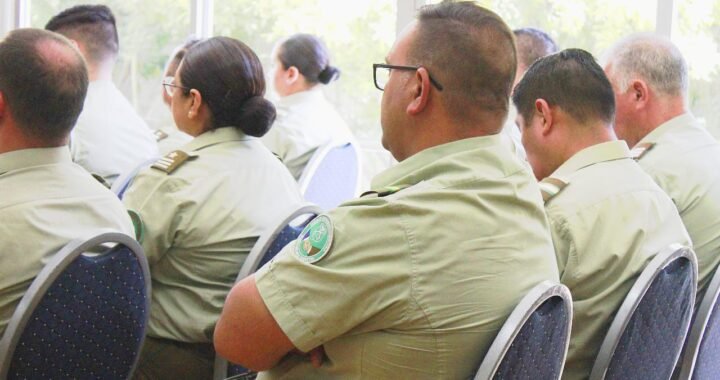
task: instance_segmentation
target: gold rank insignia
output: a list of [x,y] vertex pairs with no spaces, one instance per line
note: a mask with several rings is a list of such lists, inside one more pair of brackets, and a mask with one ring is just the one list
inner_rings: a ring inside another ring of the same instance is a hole
[[169,135],[165,132],[159,129],[153,132],[154,136],[155,136],[156,142],[158,142],[168,137]]
[[544,203],[546,204],[554,197],[562,191],[568,184],[564,181],[551,177],[549,177],[542,180],[539,184],[541,191]]
[[197,155],[193,153],[187,153],[183,151],[179,150],[175,150],[153,163],[151,167],[155,169],[160,170],[169,174],[173,172],[187,161],[190,159],[197,157]]
[[333,238],[333,225],[329,216],[322,214],[311,221],[303,230],[298,237],[296,243],[296,255],[300,261],[312,264],[320,260],[326,256],[332,244]]
[[655,143],[651,143],[647,142],[649,143],[642,143],[637,145],[631,149],[630,154],[630,155],[634,160],[638,160],[640,159],[655,146]]

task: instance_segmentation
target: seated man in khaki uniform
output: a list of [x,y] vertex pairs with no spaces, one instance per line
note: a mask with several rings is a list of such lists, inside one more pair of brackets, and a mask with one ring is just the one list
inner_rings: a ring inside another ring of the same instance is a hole
[[261,372],[260,378],[342,378],[393,379],[398,378],[458,379],[472,377],[508,314],[531,288],[544,280],[559,281],[553,250],[539,188],[529,169],[512,152],[510,142],[499,136],[506,115],[516,64],[512,33],[497,15],[470,2],[448,3],[424,7],[418,18],[399,37],[383,64],[375,64],[375,85],[384,91],[381,108],[382,142],[400,163],[375,177],[372,191],[313,220],[300,236],[259,272],[236,285],[229,295],[214,334],[216,350],[226,358]]
[[689,238],[678,213],[671,200],[632,159],[626,142],[617,140],[612,128],[615,106],[611,85],[592,55],[580,49],[569,49],[536,61],[515,89],[513,100],[519,112],[518,119],[529,161],[541,185],[554,241],[561,282],[570,288],[573,299],[574,317],[569,351],[563,379],[583,379],[588,377],[603,339],[617,310],[637,277],[654,254],[673,243],[690,244]]
[[79,53],[66,38],[51,32],[33,29],[20,29],[12,32],[0,43],[0,253],[2,257],[0,268],[0,336],[4,332],[9,319],[23,295],[49,258],[71,240],[91,237],[102,232],[113,231],[123,232],[132,236],[134,230],[127,212],[115,195],[105,188],[83,169],[71,161],[68,145],[68,136],[80,113],[88,85],[87,69]]
[[702,297],[720,261],[720,145],[690,112],[687,100],[688,92],[688,66],[679,50],[670,41],[656,35],[640,34],[631,36],[617,43],[606,55],[605,71],[613,86],[618,109],[615,121],[615,130],[619,138],[626,140],[639,164],[673,200],[691,237],[698,260],[698,301]]

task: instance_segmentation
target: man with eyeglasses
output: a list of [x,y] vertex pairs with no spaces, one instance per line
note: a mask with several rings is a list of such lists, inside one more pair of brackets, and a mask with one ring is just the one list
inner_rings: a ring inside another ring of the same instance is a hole
[[118,176],[131,170],[141,163],[159,154],[153,133],[127,100],[112,82],[112,73],[118,54],[119,44],[114,15],[108,7],[103,5],[80,5],[66,9],[49,20],[45,29],[59,33],[75,42],[87,63],[90,82],[83,109],[73,131],[70,144],[73,161],[92,173],[100,176],[110,185]]
[[215,347],[221,356],[262,372],[260,378],[458,378],[471,378],[494,338],[516,303],[534,286],[545,280],[559,281],[539,188],[531,173],[511,151],[508,143],[498,135],[507,113],[509,95],[515,71],[515,51],[512,33],[497,15],[471,2],[445,3],[423,7],[418,18],[399,37],[383,64],[374,65],[375,86],[384,91],[381,108],[382,143],[400,163],[375,177],[371,191],[313,220],[300,236],[259,272],[236,285],[229,295],[215,331]]

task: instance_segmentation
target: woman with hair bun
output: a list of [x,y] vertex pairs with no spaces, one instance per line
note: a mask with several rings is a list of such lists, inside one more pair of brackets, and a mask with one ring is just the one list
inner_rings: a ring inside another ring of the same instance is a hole
[[278,117],[270,131],[262,139],[266,146],[281,158],[295,178],[299,178],[312,155],[320,147],[331,142],[347,142],[353,139],[349,128],[331,104],[325,99],[320,84],[326,85],[339,77],[341,71],[330,65],[328,50],[319,38],[309,34],[296,34],[282,41],[277,45],[273,54],[274,66],[273,85],[280,98],[276,105],[278,112]]
[[213,332],[227,295],[247,255],[262,232],[275,226],[277,219],[302,203],[296,182],[281,163],[258,139],[266,133],[275,119],[275,107],[264,97],[265,83],[261,65],[255,53],[242,42],[228,37],[215,37],[197,43],[188,50],[173,78],[164,84],[171,89],[171,109],[177,128],[195,138],[180,149],[170,153],[139,174],[124,196],[125,205],[139,214],[144,224],[143,246],[150,265],[152,288],[151,310],[147,336],[135,378],[142,379],[170,378],[211,379],[215,354],[212,342]]

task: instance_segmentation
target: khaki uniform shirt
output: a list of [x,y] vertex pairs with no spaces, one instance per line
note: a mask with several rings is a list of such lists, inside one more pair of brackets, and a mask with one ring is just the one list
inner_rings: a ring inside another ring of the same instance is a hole
[[349,128],[331,104],[325,98],[319,85],[310,90],[296,93],[282,98],[275,104],[277,109],[277,119],[266,135],[262,137],[263,143],[273,152],[279,156],[295,178],[299,179],[312,156],[318,148],[332,142],[349,142],[354,140]]
[[70,144],[73,161],[83,167],[88,171],[104,178],[107,183],[111,184],[118,176],[134,169],[137,165],[158,155],[157,144],[151,130],[111,81],[93,81],[89,85],[83,109],[73,130]]
[[72,163],[67,146],[53,148],[26,149],[0,154],[0,253],[2,260],[0,267],[0,337],[4,331],[11,316],[20,300],[36,276],[52,256],[72,240],[89,238],[104,232],[120,232],[134,236],[132,223],[124,207],[117,197],[79,166]]
[[[551,239],[537,183],[499,135],[461,140],[427,149],[407,159],[376,177],[373,186],[379,193],[348,202],[327,213],[334,226],[331,246],[325,257],[312,264],[301,261],[296,243],[289,244],[274,261],[260,269],[256,277],[259,292],[272,315],[296,347],[305,352],[323,344],[328,359],[316,370],[303,357],[291,356],[271,370],[261,374],[261,378],[366,379],[458,379],[472,377],[499,329],[518,302],[532,287],[545,280],[559,281]],[[408,187],[386,196],[398,187]]]
[[632,159],[625,141],[611,141],[585,148],[573,156],[540,184],[543,189],[553,180],[560,180],[568,184],[545,203],[554,241],[561,282],[570,289],[573,299],[574,315],[569,349],[563,379],[587,379],[600,347],[615,314],[639,274],[654,255],[672,243],[689,244],[689,237],[671,200]]
[[638,158],[638,163],[673,200],[691,237],[698,260],[698,299],[703,294],[716,268],[720,262],[720,144],[697,121],[691,114],[684,114],[666,122],[647,135],[638,144],[638,148],[645,144],[655,144]]
[[188,342],[210,342],[226,296],[234,282],[242,264],[260,234],[269,228],[273,228],[278,219],[302,202],[296,182],[277,158],[268,151],[258,139],[247,136],[234,127],[225,127],[202,134],[183,147],[182,151],[192,156],[169,174],[156,168],[148,168],[138,175],[124,196],[126,207],[139,213],[145,225],[144,247],[150,266],[152,282],[152,305],[148,332],[150,336]]

